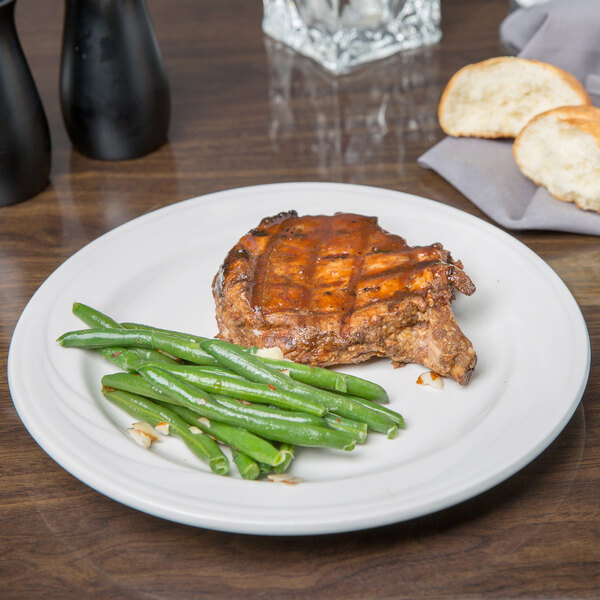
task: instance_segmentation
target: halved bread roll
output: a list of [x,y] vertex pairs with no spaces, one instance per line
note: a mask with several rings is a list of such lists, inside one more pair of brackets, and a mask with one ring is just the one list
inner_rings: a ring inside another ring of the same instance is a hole
[[490,138],[515,137],[530,119],[538,114],[559,106],[590,105],[591,100],[584,87],[569,73],[547,63],[515,57],[497,57],[466,66],[458,71],[449,81],[442,95],[438,110],[439,122],[444,132],[452,136],[466,136]]
[[525,126],[516,139],[513,145],[515,159],[523,174],[545,188],[558,200],[575,203],[579,208],[600,212],[600,109],[590,106],[566,106],[551,110],[536,116]]

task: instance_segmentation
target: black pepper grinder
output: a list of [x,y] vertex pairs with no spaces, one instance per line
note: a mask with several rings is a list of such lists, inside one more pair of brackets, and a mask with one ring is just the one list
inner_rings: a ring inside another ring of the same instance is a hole
[[88,157],[104,160],[122,160],[142,156],[158,148],[166,142],[170,116],[170,100],[168,83],[159,48],[144,0],[66,0],[62,48],[60,86],[61,105],[66,128],[75,149]]
[[42,104],[19,40],[15,25],[14,15],[16,0],[0,0],[0,207],[18,203],[35,195],[44,189],[48,183],[51,163],[51,144],[48,124]]

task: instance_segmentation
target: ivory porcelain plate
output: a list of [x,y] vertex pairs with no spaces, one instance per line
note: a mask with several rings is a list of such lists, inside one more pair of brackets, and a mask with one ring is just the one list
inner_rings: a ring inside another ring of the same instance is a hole
[[[587,380],[590,361],[589,337],[582,315],[570,292],[546,263],[508,234],[466,213],[420,197],[376,188],[330,183],[287,183],[236,189],[191,199],[144,215],[105,234],[73,255],[46,280],[29,302],[16,326],[9,353],[8,370],[11,395],[22,421],[39,445],[60,465],[89,486],[126,505],[175,522],[225,531],[272,535],[303,535],[357,530],[415,518],[469,499],[512,475],[542,452],[566,425],[581,399]],[[72,303],[80,300],[122,321],[133,321],[210,336],[217,334],[210,283],[228,250],[263,218],[291,208],[302,214],[330,214],[341,211],[377,216],[382,227],[406,238],[411,246],[442,242],[464,266],[478,288],[473,297],[458,296],[453,308],[458,322],[477,350],[479,361],[471,383],[464,388],[448,380],[441,392],[415,384],[423,368],[413,365],[394,370],[386,358],[341,369],[381,383],[390,392],[390,406],[404,415],[407,426],[393,441],[374,433],[352,452],[299,449],[290,473],[303,479],[299,485],[243,480],[234,472],[226,477],[215,475],[176,438],[169,437],[145,451],[125,433],[133,419],[109,403],[100,394],[100,378],[116,368],[91,351],[61,348],[55,341],[62,332],[85,327],[71,312]]]

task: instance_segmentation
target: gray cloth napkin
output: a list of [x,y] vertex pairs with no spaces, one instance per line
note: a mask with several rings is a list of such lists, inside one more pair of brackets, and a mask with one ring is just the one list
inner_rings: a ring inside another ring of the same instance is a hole
[[[600,214],[579,209],[572,204],[557,201],[544,188],[540,188],[520,173],[512,154],[512,140],[493,140],[447,137],[420,157],[419,164],[435,171],[448,181],[497,223],[514,230],[552,230],[594,235],[600,235]],[[596,105],[600,107],[600,0],[553,0],[543,4],[514,11],[500,25],[500,38],[507,48],[521,57],[542,60],[569,71],[586,86]]]

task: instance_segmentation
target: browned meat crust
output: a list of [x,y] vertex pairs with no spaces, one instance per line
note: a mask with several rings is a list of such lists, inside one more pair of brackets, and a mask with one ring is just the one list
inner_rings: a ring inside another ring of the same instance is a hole
[[341,213],[331,216],[298,216],[294,210],[264,219],[231,249],[212,283],[220,338],[245,346],[280,347],[287,358],[304,363],[323,366],[361,362],[375,356],[391,358],[394,364],[417,363],[463,384],[468,383],[476,363],[475,351],[456,323],[450,307],[456,289],[469,296],[476,288],[461,267],[441,245],[409,247],[403,238],[384,231],[373,217]]

